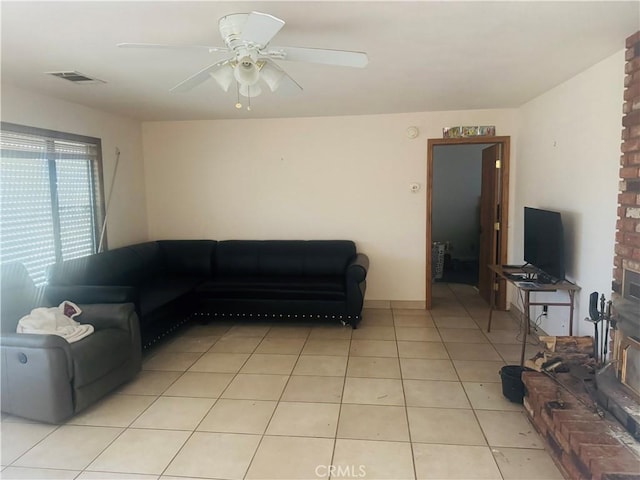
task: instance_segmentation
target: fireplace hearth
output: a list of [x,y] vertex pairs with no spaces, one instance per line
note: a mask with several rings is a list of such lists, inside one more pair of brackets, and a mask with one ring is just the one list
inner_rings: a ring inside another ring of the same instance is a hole
[[576,480],[588,479],[597,480],[638,480],[640,476],[640,444],[619,422],[596,406],[595,402],[586,390],[583,381],[570,373],[560,373],[553,376],[540,372],[526,371],[521,375],[526,391],[524,406],[530,420],[544,439],[552,456],[568,478]]

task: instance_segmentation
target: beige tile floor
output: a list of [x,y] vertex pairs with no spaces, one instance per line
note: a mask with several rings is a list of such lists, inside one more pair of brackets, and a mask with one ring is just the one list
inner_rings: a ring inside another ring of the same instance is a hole
[[495,314],[492,333],[486,335],[487,307],[470,286],[438,284],[434,286],[432,311],[410,309],[405,303],[379,302],[383,308],[366,308],[358,330],[332,323],[263,323],[249,322],[197,324],[145,356],[142,374],[104,400],[61,425],[45,425],[2,415],[1,477],[5,479],[31,478],[70,479],[330,479],[345,478],[384,479],[562,479],[560,474],[520,406],[502,398],[499,369],[519,355],[519,325],[505,312]]

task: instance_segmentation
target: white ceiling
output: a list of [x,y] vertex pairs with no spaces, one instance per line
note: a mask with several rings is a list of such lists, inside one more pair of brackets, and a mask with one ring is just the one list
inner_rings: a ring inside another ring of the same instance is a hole
[[[2,2],[2,82],[73,102],[143,120],[180,120],[314,116],[517,107],[625,47],[624,39],[640,28],[640,2],[599,1],[579,2],[440,2],[424,1],[404,2],[318,1],[255,2],[169,1],[117,2],[109,1],[43,2]],[[253,100],[252,111],[234,109],[235,91],[224,92],[211,80],[187,93],[169,93],[169,89],[192,74],[229,55],[195,51],[119,49],[115,44],[123,42],[192,44],[224,46],[217,30],[218,18],[227,14],[260,10],[287,21],[272,43],[280,45],[367,51],[370,65],[361,69],[280,61],[280,65],[305,89],[303,93],[292,98],[266,92]],[[107,81],[102,85],[78,85],[44,74],[44,71],[74,70]]]

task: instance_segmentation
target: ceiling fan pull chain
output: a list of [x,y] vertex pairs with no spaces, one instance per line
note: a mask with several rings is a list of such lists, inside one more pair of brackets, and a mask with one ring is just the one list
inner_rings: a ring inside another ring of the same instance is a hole
[[237,92],[237,102],[235,106],[237,109],[241,109],[242,107],[242,105],[240,101],[240,86],[238,82],[236,82]]

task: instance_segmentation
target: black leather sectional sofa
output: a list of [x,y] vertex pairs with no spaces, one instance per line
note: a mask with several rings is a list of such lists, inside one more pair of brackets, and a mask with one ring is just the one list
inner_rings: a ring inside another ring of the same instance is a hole
[[357,252],[354,242],[345,240],[226,240],[163,240],[137,244],[55,264],[49,268],[46,295],[52,303],[69,300],[79,303],[113,303],[134,302],[139,317],[143,349],[147,348],[195,315],[273,318],[323,318],[340,320],[356,328],[361,316],[366,286],[366,278],[369,262],[367,256]]

